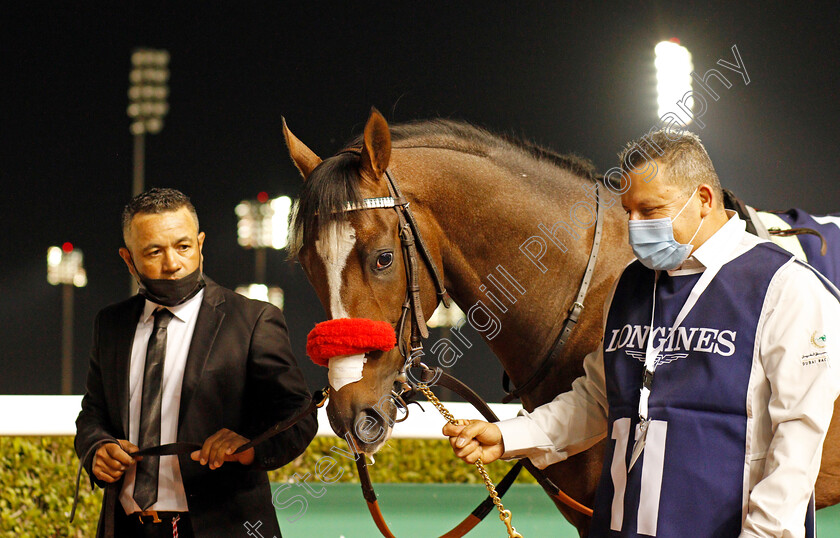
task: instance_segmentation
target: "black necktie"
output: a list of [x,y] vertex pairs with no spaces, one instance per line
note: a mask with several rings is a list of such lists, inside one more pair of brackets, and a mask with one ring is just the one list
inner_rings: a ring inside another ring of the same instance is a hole
[[[167,326],[174,316],[170,311],[164,308],[154,312],[154,327],[147,347],[142,390],[139,435],[138,444],[141,449],[159,445],[161,441],[161,418],[162,384],[167,335]],[[159,456],[146,456],[137,464],[134,493],[133,497],[142,510],[145,510],[156,502],[158,493]]]

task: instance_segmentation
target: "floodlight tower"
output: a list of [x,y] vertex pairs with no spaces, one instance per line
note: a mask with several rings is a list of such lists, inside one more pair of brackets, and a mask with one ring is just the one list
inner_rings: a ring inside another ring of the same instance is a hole
[[140,48],[133,51],[131,58],[132,66],[130,73],[129,104],[127,110],[128,115],[131,119],[130,131],[134,138],[134,168],[132,196],[140,194],[144,189],[145,133],[156,134],[163,129],[163,118],[167,115],[169,108],[167,101],[169,90],[167,84],[169,77],[169,53],[165,50],[160,50]]
[[80,249],[75,249],[71,243],[65,242],[61,247],[53,246],[48,249],[47,256],[48,282],[53,285],[62,285],[62,345],[61,368],[61,394],[68,395],[72,393],[73,375],[73,345],[74,287],[85,287],[87,283],[86,273],[83,267],[83,255]]
[[260,192],[255,200],[245,200],[236,206],[235,211],[239,218],[237,232],[239,245],[255,251],[255,283],[237,288],[237,292],[252,298],[268,301],[283,309],[283,289],[266,285],[266,252],[269,248],[279,250],[287,247],[288,235],[288,220],[292,204],[291,198],[283,196],[269,200],[267,192]]

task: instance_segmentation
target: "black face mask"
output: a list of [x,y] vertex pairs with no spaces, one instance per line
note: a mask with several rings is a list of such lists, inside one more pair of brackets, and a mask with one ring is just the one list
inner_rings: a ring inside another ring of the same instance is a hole
[[142,275],[131,260],[139,280],[139,294],[157,304],[170,307],[183,303],[195,296],[206,284],[200,267],[193,272],[179,279],[150,279]]

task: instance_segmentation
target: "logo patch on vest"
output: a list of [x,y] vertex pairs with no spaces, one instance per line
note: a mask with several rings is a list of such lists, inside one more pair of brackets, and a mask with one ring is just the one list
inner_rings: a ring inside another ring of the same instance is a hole
[[827,338],[825,334],[817,336],[817,331],[814,331],[811,336],[810,341],[813,347],[823,349],[826,347],[826,340]]
[[809,366],[817,364],[828,364],[830,367],[828,354],[825,351],[827,338],[825,334],[821,334],[817,331],[814,331],[810,337],[810,343],[812,352],[806,354],[801,357],[801,362],[803,366]]
[[[657,360],[657,364],[666,364],[687,357],[692,352],[712,353],[725,357],[732,356],[735,352],[735,342],[737,331],[708,328],[688,327],[678,327],[676,331],[671,327],[658,327],[653,330],[652,336],[654,347],[661,347],[661,352]],[[627,324],[619,329],[613,329],[609,335],[608,343],[603,351],[608,352],[624,349],[626,354],[643,362],[648,334],[650,330],[650,326],[632,325]]]

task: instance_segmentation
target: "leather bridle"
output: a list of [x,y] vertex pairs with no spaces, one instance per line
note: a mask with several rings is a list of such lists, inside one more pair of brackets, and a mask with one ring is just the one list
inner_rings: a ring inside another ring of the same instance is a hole
[[[356,203],[348,202],[342,212],[376,209],[392,208],[396,211],[406,274],[406,295],[396,329],[400,353],[403,358],[403,366],[397,379],[400,383],[400,392],[392,391],[395,404],[409,413],[403,395],[414,391],[407,379],[428,385],[438,384],[451,390],[473,405],[491,423],[499,420],[484,400],[467,386],[439,368],[431,369],[421,362],[423,341],[429,334],[421,304],[418,270],[418,253],[426,265],[434,284],[438,298],[448,309],[449,299],[441,275],[425,243],[409,206],[409,201],[402,195],[390,169],[384,172],[390,197],[368,198]],[[518,388],[508,394],[506,402],[534,386],[560,356],[570,335],[582,312],[587,291],[593,275],[603,229],[603,206],[600,202],[598,185],[596,182],[596,220],[593,244],[579,290],[559,333],[548,353],[530,378]],[[592,510],[568,496],[526,458],[515,464],[499,484],[497,492],[502,497],[523,467],[529,470],[550,497],[591,518]],[[357,454],[356,463],[364,498],[379,530],[387,538],[394,538],[384,519],[370,477],[365,457],[353,447]],[[493,508],[493,500],[489,495],[466,519],[441,538],[454,538],[463,536],[478,524]],[[404,336],[405,324],[410,317],[411,322],[408,349]],[[410,368],[420,368],[420,379],[411,374]],[[358,149],[347,149],[338,153],[361,154]]]

